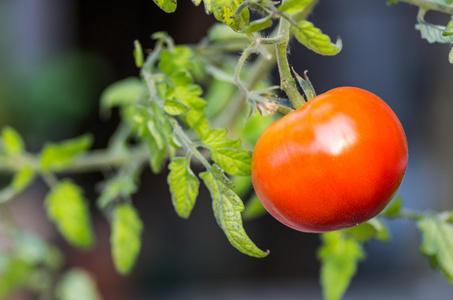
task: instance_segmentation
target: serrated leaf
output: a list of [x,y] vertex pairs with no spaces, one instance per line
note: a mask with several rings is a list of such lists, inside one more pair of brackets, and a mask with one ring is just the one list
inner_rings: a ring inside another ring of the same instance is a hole
[[394,218],[398,216],[401,212],[402,208],[402,197],[399,196],[395,198],[390,204],[382,213],[382,215],[388,218]]
[[293,15],[291,14],[296,14],[301,12],[314,1],[312,0],[288,0],[281,5],[279,6],[278,10],[279,12],[283,12]]
[[250,175],[250,169],[252,153],[249,151],[241,147],[241,141],[237,139],[231,139],[226,137],[227,131],[224,129],[208,129],[202,137],[202,143],[208,147],[210,151],[212,159],[223,169],[228,173],[232,175]]
[[82,299],[87,300],[101,300],[102,298],[98,290],[95,282],[93,278],[86,271],[79,269],[72,269],[64,274],[62,278],[58,283],[55,289],[55,295],[57,300],[78,300]]
[[135,39],[134,43],[134,47],[133,54],[136,66],[139,68],[140,68],[143,66],[144,62],[143,50],[141,45],[139,41]]
[[265,17],[254,21],[249,23],[246,27],[239,31],[237,32],[244,33],[252,33],[260,31],[272,26],[273,22],[272,21],[272,15],[269,15]]
[[298,41],[309,49],[319,54],[324,55],[336,55],[341,51],[342,47],[342,40],[338,37],[335,44],[332,43],[330,37],[322,33],[322,31],[314,26],[310,21],[303,20],[297,24],[297,27],[292,27],[292,31]]
[[168,13],[171,13],[175,11],[177,7],[177,1],[175,0],[154,0],[155,3],[164,11]]
[[164,111],[171,115],[178,115],[183,114],[189,111],[191,109],[187,107],[187,106],[180,102],[176,100],[167,99],[164,103]]
[[116,199],[119,198],[126,198],[133,194],[137,191],[137,187],[132,176],[119,176],[110,180],[106,185],[106,186],[97,200],[97,204],[99,208],[104,209]]
[[420,250],[422,254],[426,256],[430,261],[432,267],[436,269],[440,269],[443,274],[450,283],[453,283],[453,254],[452,250],[453,246],[453,225],[445,220],[435,216],[433,217],[426,217],[419,221],[418,220],[417,226],[422,234],[422,242]]
[[245,0],[204,0],[205,8],[207,14],[212,12],[217,20],[227,25],[233,29],[238,31],[244,28],[248,24],[249,20],[249,13],[248,9],[244,9],[240,15],[238,20],[233,17],[237,9]]
[[70,243],[80,248],[88,248],[93,244],[94,238],[90,220],[90,215],[87,202],[82,195],[82,191],[79,186],[68,180],[60,182],[51,189],[45,199],[45,205],[49,219],[53,221],[64,238]]
[[40,155],[40,164],[41,170],[46,171],[52,170],[53,171],[62,171],[66,168],[70,166],[74,160],[80,155],[84,153],[87,149],[91,147],[93,140],[91,135],[83,135],[83,136],[58,143],[47,143],[44,147]]
[[265,257],[268,253],[261,250],[253,243],[246,233],[243,227],[241,213],[244,209],[244,206],[241,200],[231,189],[231,182],[226,178],[224,174],[220,173],[219,168],[214,165],[212,170],[206,172],[200,173],[200,177],[204,182],[210,192],[213,202],[213,208],[215,217],[217,222],[226,235],[229,241],[236,249],[245,254],[256,257]]
[[187,219],[190,215],[195,203],[199,188],[199,181],[190,168],[187,158],[183,157],[178,157],[173,159],[169,165],[170,172],[167,179],[170,188],[173,206],[174,206],[175,210],[180,217]]
[[1,138],[1,143],[4,153],[8,156],[12,156],[20,154],[24,151],[24,143],[22,138],[18,132],[14,129],[13,128],[8,126],[8,127],[3,128],[0,138]]
[[322,244],[318,251],[318,257],[321,261],[320,280],[325,300],[340,300],[347,289],[351,281],[357,270],[357,264],[365,258],[365,254],[360,243],[356,239],[346,236],[340,231],[335,231],[321,234]]
[[147,94],[147,90],[145,85],[142,80],[136,77],[128,77],[128,78],[118,81],[112,84],[105,89],[102,94],[100,100],[101,108],[104,112],[113,107],[123,106],[127,106],[135,104],[145,98]]
[[111,242],[112,248],[112,255],[115,267],[122,274],[129,274],[135,263],[141,248],[141,236],[143,225],[136,210],[131,205],[123,204],[116,207],[113,215],[112,224]]
[[422,22],[415,25],[415,28],[420,31],[421,35],[422,38],[427,40],[430,43],[452,43],[453,41],[453,35],[449,35],[445,36],[443,34],[445,30],[445,27]]

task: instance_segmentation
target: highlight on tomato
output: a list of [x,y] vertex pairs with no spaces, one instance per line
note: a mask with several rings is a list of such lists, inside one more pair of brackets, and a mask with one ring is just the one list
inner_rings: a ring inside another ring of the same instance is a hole
[[348,228],[364,222],[378,215],[388,204],[396,193],[404,177],[408,160],[408,150],[406,137],[402,126],[396,115],[384,101],[372,93],[362,89],[353,87],[338,87],[315,97],[299,108],[270,125],[261,135],[255,146],[252,159],[252,180],[256,194],[268,212],[280,222],[294,229],[305,232],[324,232]]

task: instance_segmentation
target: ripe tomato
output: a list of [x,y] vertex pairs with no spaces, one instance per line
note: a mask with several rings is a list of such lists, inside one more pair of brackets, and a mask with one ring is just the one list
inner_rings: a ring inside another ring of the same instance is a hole
[[329,91],[312,99],[300,108],[270,125],[259,138],[254,150],[252,160],[252,179],[254,188],[258,197],[269,213],[282,223],[296,230],[307,232],[323,232],[337,230],[354,226],[371,219],[381,212],[392,199],[401,183],[407,167],[408,155],[407,141],[403,128],[395,114],[385,102],[375,95],[365,90],[352,87],[341,87]]

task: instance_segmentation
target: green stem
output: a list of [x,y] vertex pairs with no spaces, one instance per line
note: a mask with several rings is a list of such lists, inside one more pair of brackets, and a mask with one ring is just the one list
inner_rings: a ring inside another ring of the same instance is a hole
[[194,155],[202,164],[209,172],[211,169],[211,165],[208,161],[197,148],[198,145],[191,140],[184,131],[175,119],[171,119],[171,123],[174,131],[176,135],[185,146],[189,152],[188,155]]

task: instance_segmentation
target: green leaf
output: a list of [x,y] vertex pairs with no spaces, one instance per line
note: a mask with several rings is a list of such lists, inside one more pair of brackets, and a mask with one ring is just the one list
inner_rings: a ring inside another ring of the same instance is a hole
[[183,46],[177,46],[170,50],[166,50],[161,52],[159,58],[160,59],[159,64],[159,68],[167,75],[171,75],[176,72],[180,71],[189,70],[193,69],[194,65],[193,64],[193,53],[191,49],[187,47]]
[[2,298],[7,295],[25,285],[28,281],[33,270],[33,266],[27,262],[20,258],[16,257],[12,255],[8,255],[2,254],[0,261],[0,297]]
[[337,300],[341,299],[357,270],[357,264],[365,258],[365,254],[360,243],[355,239],[344,234],[340,231],[335,231],[321,234],[322,245],[318,251],[318,257],[321,261],[320,280],[325,300]]
[[196,7],[197,6],[201,3],[201,0],[192,0],[192,1]]
[[246,202],[245,207],[245,209],[242,215],[244,219],[245,220],[249,221],[263,216],[268,214],[266,209],[264,207],[259,199],[256,195],[254,195]]
[[430,43],[452,43],[453,41],[453,35],[443,35],[446,29],[444,26],[439,26],[424,22],[421,22],[417,24],[416,23],[415,28],[420,31],[421,35],[422,38],[427,40]]
[[21,170],[14,174],[14,176],[10,185],[0,190],[0,203],[9,201],[15,196],[24,190],[34,179],[36,174],[32,169],[26,168]]
[[119,176],[114,178],[107,182],[106,186],[97,200],[97,204],[99,208],[104,209],[113,202],[116,198],[127,198],[138,190],[135,182],[133,176]]
[[187,219],[190,215],[195,203],[196,198],[198,194],[199,185],[199,181],[190,168],[188,159],[184,157],[178,157],[173,159],[169,165],[170,172],[167,181],[169,185],[171,193],[173,206],[180,217]]
[[446,27],[444,33],[443,31],[442,35],[445,36],[453,35],[453,15],[452,15],[450,20]]
[[91,135],[83,135],[83,136],[58,143],[47,143],[44,147],[40,155],[40,164],[41,170],[46,171],[62,171],[71,165],[76,158],[84,153],[85,151],[91,147],[93,140]]
[[234,14],[238,8],[245,0],[204,0],[205,8],[207,14],[212,12],[217,20],[227,25],[233,29],[238,31],[244,28],[249,22],[249,13],[248,9],[244,9],[241,13],[238,19],[233,18]]
[[62,278],[58,283],[55,289],[55,293],[56,299],[61,300],[78,300],[82,299],[87,300],[101,300],[102,298],[98,290],[95,282],[93,278],[86,271],[79,269],[72,269],[64,274]]
[[200,138],[209,127],[209,122],[204,111],[207,104],[203,98],[199,97],[202,93],[202,89],[198,85],[194,84],[178,85],[174,84],[176,85],[172,92],[167,95],[167,97],[174,98],[182,103],[191,109],[185,114],[184,119],[193,130],[194,130]]
[[236,249],[245,254],[256,257],[265,257],[268,253],[261,250],[250,240],[243,227],[241,213],[244,209],[244,206],[241,200],[231,189],[233,184],[229,180],[221,171],[217,165],[213,165],[212,169],[199,175],[202,179],[210,192],[213,202],[213,208],[215,217],[218,224],[222,229],[226,235],[229,241]]
[[366,242],[372,239],[376,239],[382,242],[388,242],[390,239],[390,234],[387,228],[383,222],[377,218],[372,219],[359,225],[343,230],[344,233],[355,239],[360,242]]
[[314,26],[311,22],[304,20],[300,21],[296,27],[292,27],[292,31],[298,41],[309,49],[319,54],[324,55],[336,55],[341,51],[342,47],[342,40],[338,37],[335,44],[332,43],[330,37],[322,33],[322,31]]
[[241,141],[238,139],[231,139],[226,137],[227,131],[226,129],[208,129],[202,137],[202,143],[210,149],[212,159],[223,169],[228,173],[232,175],[250,175],[250,169],[252,153],[241,146]]
[[382,215],[388,218],[394,218],[398,216],[401,212],[402,208],[402,198],[403,197],[399,196],[395,198],[390,204],[382,213]]
[[420,250],[422,254],[429,258],[431,265],[434,269],[439,269],[450,283],[453,283],[453,254],[452,250],[453,244],[453,225],[442,218],[434,216],[430,216],[418,221],[417,226],[422,234],[422,242]]
[[265,17],[249,23],[246,27],[239,31],[237,32],[244,33],[252,33],[260,31],[272,26],[273,22],[272,21],[272,15],[269,15]]
[[167,99],[164,103],[164,108],[165,112],[171,115],[178,115],[183,114],[189,111],[191,109],[187,107],[187,106],[180,102],[176,100]]
[[163,162],[167,156],[168,152],[172,147],[167,140],[173,135],[173,130],[168,116],[159,105],[156,101],[151,101],[150,105],[148,109],[142,108],[137,110],[134,120],[139,129],[139,136],[147,143],[150,150],[150,165],[153,172],[158,173],[161,171]]
[[136,66],[139,68],[141,68],[142,67],[144,63],[143,50],[141,45],[139,41],[135,39],[134,44],[134,49],[133,54]]
[[155,3],[164,11],[168,13],[171,13],[175,11],[177,6],[177,0],[154,0]]
[[135,263],[141,247],[141,235],[143,227],[142,221],[140,219],[136,210],[130,204],[123,204],[116,207],[113,215],[111,239],[113,261],[116,268],[121,274],[129,274]]
[[103,92],[101,96],[100,102],[101,106],[101,111],[108,111],[109,108],[120,106],[127,106],[132,105],[137,103],[146,97],[147,93],[147,89],[145,85],[142,80],[136,77],[128,77],[128,78],[118,81],[112,84],[106,88]]
[[19,192],[23,190],[25,188],[32,182],[35,177],[35,172],[31,169],[27,168],[21,170],[14,175],[12,183],[12,187],[15,191]]
[[82,190],[75,184],[68,180],[60,182],[52,188],[46,197],[45,204],[49,219],[53,221],[64,238],[70,243],[80,248],[88,248],[93,244],[94,240],[90,219],[90,215],[87,202],[82,195]]
[[305,10],[306,7],[310,5],[313,1],[314,0],[288,0],[281,5],[279,6],[278,10],[279,12],[283,12],[293,15],[291,14],[296,14],[301,12]]
[[449,55],[449,61],[452,65],[453,63],[453,46],[450,50]]
[[13,156],[21,154],[24,150],[25,149],[23,140],[19,133],[11,127],[8,126],[3,129],[0,137],[1,139],[1,144],[6,155],[9,156]]

